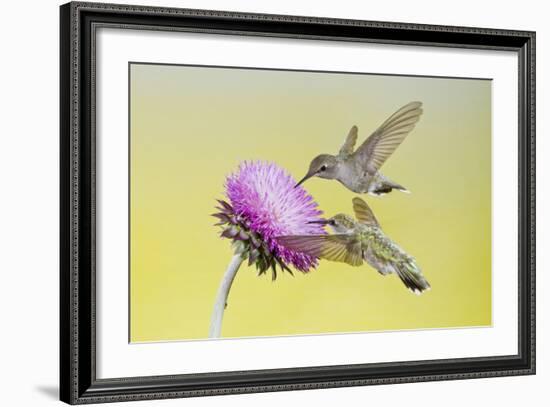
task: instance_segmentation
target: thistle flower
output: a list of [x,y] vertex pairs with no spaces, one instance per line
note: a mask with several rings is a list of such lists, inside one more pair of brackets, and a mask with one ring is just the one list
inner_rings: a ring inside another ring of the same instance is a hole
[[254,162],[243,162],[237,172],[228,176],[226,182],[226,194],[230,202],[219,201],[221,205],[219,214],[215,214],[226,227],[222,233],[223,237],[234,239],[249,259],[249,264],[256,263],[259,273],[263,275],[269,266],[274,270],[273,278],[277,277],[275,267],[277,263],[282,269],[289,271],[288,264],[305,273],[317,265],[317,259],[286,247],[278,242],[274,237],[285,235],[325,234],[322,225],[307,222],[318,220],[321,213],[313,199],[302,187],[295,188],[296,182],[285,170],[272,163]]
[[260,275],[271,269],[273,281],[277,275],[277,265],[282,270],[292,273],[289,265],[304,273],[317,266],[317,258],[294,250],[277,241],[277,236],[326,234],[321,224],[309,222],[319,220],[322,213],[313,199],[301,186],[295,187],[296,181],[285,170],[273,163],[257,162],[242,162],[237,171],[227,177],[225,184],[226,195],[229,201],[219,200],[219,212],[212,215],[219,219],[218,225],[224,227],[221,236],[232,240],[235,252],[235,256],[228,269],[220,287],[211,325],[210,337],[218,337],[221,329],[221,316],[226,305],[226,299],[233,279],[242,261],[247,259],[249,265],[255,264]]

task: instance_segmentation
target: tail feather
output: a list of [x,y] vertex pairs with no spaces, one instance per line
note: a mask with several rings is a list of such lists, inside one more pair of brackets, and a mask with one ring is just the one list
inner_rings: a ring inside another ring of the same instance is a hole
[[372,192],[375,195],[382,195],[386,194],[390,192],[394,189],[401,191],[405,193],[410,193],[410,191],[404,187],[392,181],[386,180],[385,181],[376,185]]
[[414,293],[419,295],[426,290],[429,290],[431,287],[427,280],[425,279],[420,270],[413,261],[407,261],[395,266],[396,273],[408,289]]

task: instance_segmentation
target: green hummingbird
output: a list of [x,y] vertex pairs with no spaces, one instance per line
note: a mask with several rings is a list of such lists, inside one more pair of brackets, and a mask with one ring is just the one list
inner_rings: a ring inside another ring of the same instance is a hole
[[350,190],[356,193],[367,193],[373,195],[382,195],[390,192],[395,189],[405,192],[409,192],[406,188],[384,176],[379,170],[385,162],[414,128],[423,111],[421,102],[411,102],[399,109],[393,114],[377,129],[354,151],[358,135],[358,128],[354,125],[349,132],[343,145],[337,155],[323,154],[317,156],[311,161],[308,172],[296,185],[300,185],[308,179],[314,177],[337,180]]
[[408,254],[387,236],[382,230],[372,211],[365,201],[355,196],[352,201],[356,219],[346,214],[338,214],[329,219],[325,219],[312,222],[329,225],[335,233],[327,235],[281,236],[277,238],[280,243],[293,250],[316,257],[338,262],[342,262],[355,266],[361,266],[365,261],[383,275],[396,274],[408,288],[417,295],[430,288],[430,284],[424,277],[414,258]]

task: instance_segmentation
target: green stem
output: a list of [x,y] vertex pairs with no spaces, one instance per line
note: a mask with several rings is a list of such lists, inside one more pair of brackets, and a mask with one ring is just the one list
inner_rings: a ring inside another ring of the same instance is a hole
[[211,318],[210,328],[209,329],[209,338],[220,338],[224,311],[227,305],[227,300],[232,283],[239,268],[243,261],[242,254],[238,253],[232,257],[232,259],[225,272],[220,285],[218,291]]

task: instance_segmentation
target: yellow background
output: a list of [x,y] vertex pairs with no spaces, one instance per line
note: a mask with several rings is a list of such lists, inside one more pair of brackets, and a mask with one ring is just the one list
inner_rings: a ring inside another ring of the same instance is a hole
[[[336,153],[352,125],[358,125],[360,143],[395,110],[414,99],[424,102],[424,113],[418,125],[383,167],[381,172],[412,191],[411,195],[395,192],[380,198],[366,197],[386,233],[417,260],[433,289],[418,297],[407,290],[395,275],[383,277],[368,265],[358,268],[325,261],[308,274],[280,274],[274,283],[269,276],[257,277],[255,268],[242,265],[233,284],[224,318],[222,336],[234,337],[475,326],[491,325],[491,81],[477,80],[190,67],[131,64],[131,161],[130,338],[132,342],[207,338],[211,311],[219,283],[232,254],[229,241],[219,238],[219,230],[213,226],[215,198],[222,198],[225,176],[236,169],[241,160],[257,159],[274,161],[299,179],[305,174],[310,160],[319,153]],[[341,212],[352,213],[351,200],[354,195],[337,182],[314,178],[303,184],[328,216]]]

